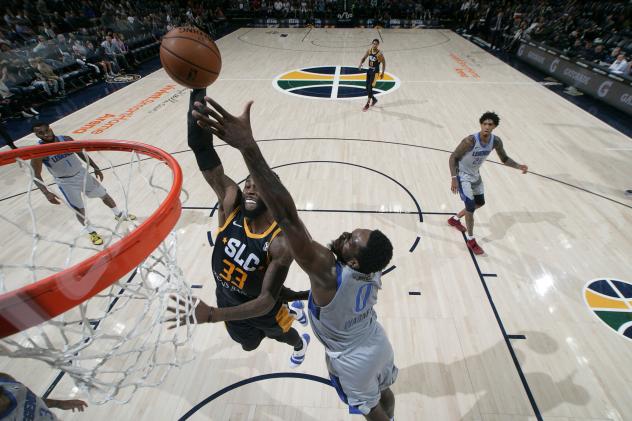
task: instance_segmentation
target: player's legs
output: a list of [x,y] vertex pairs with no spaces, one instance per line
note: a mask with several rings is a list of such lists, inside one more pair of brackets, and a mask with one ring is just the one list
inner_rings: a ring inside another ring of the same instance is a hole
[[326,363],[333,385],[342,401],[349,405],[350,412],[361,414],[369,421],[387,421],[393,416],[394,404],[394,398],[387,390],[397,380],[398,370],[394,363],[394,355],[392,347],[382,327],[378,322],[376,331],[369,335],[365,342],[355,347],[352,351],[333,357],[327,354]]
[[300,365],[304,361],[310,338],[306,332],[302,336],[291,326],[295,318],[289,311],[287,306],[278,303],[268,315],[253,319],[257,327],[263,331],[266,337],[273,339],[279,342],[285,343],[293,347],[293,351],[290,357],[290,366],[294,368]]
[[451,218],[448,223],[463,232],[462,226],[458,220],[461,217],[465,217],[467,235],[466,233],[467,246],[475,254],[479,255],[484,253],[483,249],[479,246],[474,237],[474,214],[475,210],[481,207],[485,204],[484,195],[484,186],[481,177],[474,181],[462,179],[460,175],[457,179],[459,186],[459,192],[466,208],[459,212],[456,216]]
[[376,73],[374,69],[370,67],[367,71],[366,81],[366,85],[367,97],[368,95],[366,106],[365,104],[364,110],[367,110],[369,106],[371,99],[373,99],[374,98],[373,93],[373,82],[375,78]]
[[236,342],[239,343],[244,351],[252,351],[256,349],[264,338],[265,334],[261,330],[254,327],[246,320],[240,320],[238,321],[229,321],[225,322],[225,325],[230,337]]
[[386,411],[382,406],[381,403],[380,403],[369,412],[368,414],[364,415],[365,419],[371,421],[390,421],[391,417],[389,417]]
[[389,387],[381,392],[380,403],[381,407],[383,408],[386,413],[388,417],[392,419],[394,416],[395,401],[395,397],[393,393]]
[[112,211],[114,215],[117,220],[124,219],[128,219],[133,220],[137,218],[131,214],[127,214],[118,208],[113,198],[108,194],[106,190],[101,183],[92,176],[88,176],[86,183],[85,191],[87,197],[92,198],[100,198],[107,207]]

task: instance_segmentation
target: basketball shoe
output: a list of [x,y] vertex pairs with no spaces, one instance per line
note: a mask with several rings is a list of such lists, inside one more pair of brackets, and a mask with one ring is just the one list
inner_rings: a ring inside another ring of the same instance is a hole
[[302,301],[297,300],[290,303],[288,307],[289,311],[293,318],[299,322],[303,326],[307,326],[308,322],[307,317],[304,310],[304,305]]
[[95,231],[93,231],[89,233],[89,235],[91,242],[95,245],[101,245],[103,244],[103,240],[101,236]]
[[466,232],[466,227],[462,225],[459,219],[456,219],[452,217],[450,217],[447,222],[448,224],[456,229],[461,232]]
[[467,240],[467,246],[473,253],[477,255],[481,255],[485,253],[484,252],[483,249],[479,246],[474,238],[470,239],[472,240]]
[[302,364],[305,358],[306,351],[308,346],[310,342],[310,335],[306,333],[302,333],[301,337],[303,344],[302,348],[299,350],[294,350],[290,358],[290,367],[295,368]]

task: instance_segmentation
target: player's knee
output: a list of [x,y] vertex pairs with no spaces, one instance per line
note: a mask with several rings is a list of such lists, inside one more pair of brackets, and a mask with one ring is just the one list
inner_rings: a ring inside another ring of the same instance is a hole
[[260,343],[261,342],[256,343],[253,342],[249,343],[242,343],[241,345],[243,350],[248,352],[253,351],[257,349]]
[[477,207],[476,204],[477,203],[473,200],[466,200],[465,203],[465,210],[469,213],[474,213]]

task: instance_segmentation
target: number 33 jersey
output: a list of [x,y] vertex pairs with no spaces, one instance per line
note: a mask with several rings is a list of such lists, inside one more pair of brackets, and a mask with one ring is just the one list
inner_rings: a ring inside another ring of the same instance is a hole
[[268,249],[272,241],[281,231],[274,221],[262,234],[253,234],[248,230],[247,219],[243,215],[242,209],[238,207],[227,218],[223,226],[218,229],[212,256],[212,271],[217,285],[216,294],[222,296],[224,302],[234,305],[238,305],[260,296],[263,279],[269,263]]

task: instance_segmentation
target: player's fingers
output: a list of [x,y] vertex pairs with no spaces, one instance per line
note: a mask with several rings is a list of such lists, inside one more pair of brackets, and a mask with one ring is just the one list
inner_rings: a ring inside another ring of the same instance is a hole
[[223,117],[230,116],[232,115],[226,111],[221,105],[214,101],[211,97],[205,96],[204,98],[207,103],[211,104],[211,106],[217,110]]
[[[200,113],[205,115],[209,115],[215,119],[215,120],[223,122],[223,117],[217,112],[211,108],[206,106],[203,104],[197,102],[193,105]],[[195,105],[198,104],[200,105]]]
[[214,125],[217,125],[222,124],[217,121],[209,117],[209,116],[198,111],[193,111],[192,114],[195,119],[199,122],[203,122],[207,127],[205,128],[209,128]]

